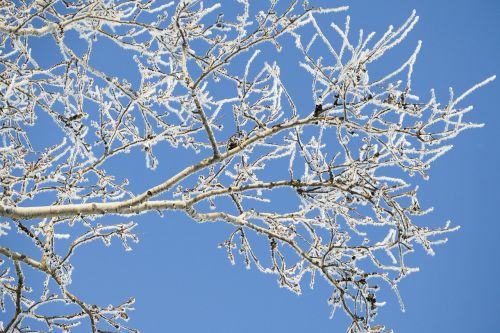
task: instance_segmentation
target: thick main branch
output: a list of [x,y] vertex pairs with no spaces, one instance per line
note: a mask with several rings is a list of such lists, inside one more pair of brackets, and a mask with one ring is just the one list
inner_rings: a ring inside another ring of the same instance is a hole
[[[166,191],[175,184],[198,171],[235,155],[256,142],[260,140],[292,127],[317,123],[318,119],[311,117],[282,123],[257,133],[253,136],[241,142],[237,147],[219,155],[205,159],[184,169],[166,181],[147,190],[134,198],[118,202],[108,203],[90,203],[46,206],[30,207],[0,206],[0,216],[8,217],[18,219],[26,219],[50,217],[67,217],[83,215],[106,214],[128,214],[139,213],[151,210],[166,209],[182,209],[186,208],[186,202],[174,200],[156,201],[148,201],[149,199]],[[339,125],[342,120],[337,117],[326,117],[321,120],[327,122],[333,125]],[[285,186],[286,184],[276,183],[274,185]],[[232,192],[229,190],[223,190],[223,192]],[[304,186],[297,183],[298,186]],[[251,185],[248,189],[252,189]]]

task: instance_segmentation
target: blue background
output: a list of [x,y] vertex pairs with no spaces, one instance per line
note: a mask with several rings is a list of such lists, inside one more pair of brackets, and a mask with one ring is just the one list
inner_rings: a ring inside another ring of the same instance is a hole
[[[85,300],[101,304],[118,303],[133,295],[137,300],[129,325],[146,332],[343,332],[346,321],[342,314],[329,321],[329,308],[326,303],[330,289],[325,283],[319,282],[313,291],[304,286],[304,295],[298,296],[278,287],[274,276],[265,275],[254,269],[246,270],[240,259],[233,268],[227,259],[225,251],[217,249],[217,244],[225,240],[231,228],[220,223],[198,225],[181,214],[169,213],[163,219],[154,214],[137,218],[140,243],[134,246],[134,251],[125,253],[116,242],[109,249],[99,244],[82,249],[74,258],[75,270],[71,290]],[[500,227],[497,216],[500,203],[500,146],[499,83],[495,82],[473,94],[465,101],[475,105],[475,110],[468,115],[468,120],[487,124],[484,128],[468,131],[453,141],[455,148],[432,165],[429,182],[424,182],[420,189],[422,207],[435,206],[435,211],[424,220],[430,225],[439,226],[449,219],[462,229],[450,235],[448,244],[438,247],[436,257],[415,255],[410,263],[417,263],[422,271],[406,278],[399,286],[408,311],[401,313],[393,293],[384,294],[389,304],[381,310],[378,319],[397,332],[497,332],[500,326],[499,247]],[[465,1],[430,1],[357,0],[349,3],[353,33],[360,28],[382,34],[389,24],[397,25],[403,22],[414,7],[421,19],[405,43],[398,49],[407,55],[418,40],[423,40],[423,48],[415,66],[414,91],[426,98],[431,87],[435,87],[440,100],[447,101],[449,86],[453,86],[457,94],[493,74],[500,74],[500,2],[495,0]],[[158,180],[156,173],[144,175],[145,182]],[[181,168],[182,162],[171,161],[172,173]],[[335,14],[336,23],[342,26],[345,14]],[[299,81],[293,89],[310,89],[309,85],[302,88]],[[133,173],[136,167],[129,164],[128,173]],[[121,64],[110,58],[118,69]],[[281,63],[283,69],[288,63]]]

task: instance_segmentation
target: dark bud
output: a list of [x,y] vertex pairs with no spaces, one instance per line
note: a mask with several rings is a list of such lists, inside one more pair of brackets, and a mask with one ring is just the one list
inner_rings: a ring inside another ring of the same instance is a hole
[[84,114],[77,114],[70,116],[68,119],[68,121],[72,121],[80,119],[83,115]]
[[340,105],[339,101],[340,97],[340,96],[341,95],[337,94],[335,96],[334,104],[333,102],[334,107]]
[[228,151],[234,149],[238,147],[239,141],[238,136],[236,135],[232,135],[228,140],[227,145],[227,149]]
[[367,297],[367,301],[369,302],[371,306],[371,310],[375,310],[376,308],[376,299],[374,294],[370,293]]
[[323,108],[322,104],[317,104],[315,107],[314,116],[317,117],[323,112]]
[[384,101],[385,103],[392,104],[395,102],[395,96],[393,94],[389,94],[387,98]]

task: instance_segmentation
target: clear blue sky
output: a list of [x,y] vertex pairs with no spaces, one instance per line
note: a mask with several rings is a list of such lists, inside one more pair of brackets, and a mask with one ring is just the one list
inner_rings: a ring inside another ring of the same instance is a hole
[[[225,240],[230,228],[222,224],[196,224],[180,214],[167,214],[163,219],[154,214],[138,217],[140,243],[134,246],[134,251],[125,253],[117,243],[108,249],[99,244],[80,251],[74,258],[75,269],[72,290],[90,302],[105,304],[109,302],[117,303],[135,295],[137,302],[129,325],[150,332],[343,332],[345,321],[340,315],[333,320],[328,319],[330,309],[326,303],[330,288],[322,283],[298,296],[278,287],[274,276],[263,275],[255,269],[246,270],[240,259],[234,267],[230,265],[223,250],[217,249],[217,244]],[[475,93],[466,101],[475,105],[475,110],[467,117],[471,121],[485,123],[485,128],[468,131],[454,141],[455,148],[435,163],[430,173],[431,178],[420,187],[423,206],[435,206],[435,212],[427,216],[425,222],[436,227],[449,219],[463,229],[450,235],[448,244],[438,247],[436,257],[414,256],[422,271],[406,278],[399,286],[407,308],[406,314],[400,312],[394,294],[386,293],[388,305],[382,309],[378,318],[397,332],[416,333],[452,332],[457,333],[482,332],[497,332],[500,325],[499,305],[500,289],[497,279],[500,272],[500,252],[499,248],[500,226],[497,215],[500,198],[500,123],[500,111],[497,102],[500,96],[500,83],[496,81]],[[449,85],[459,93],[492,74],[500,74],[500,2],[496,0],[480,0],[476,1],[450,0],[359,0],[334,3],[349,4],[353,31],[361,28],[382,33],[389,24],[399,25],[416,8],[421,21],[398,51],[408,55],[417,40],[423,40],[423,47],[415,68],[414,89],[425,98],[432,87],[436,88],[439,97],[446,102]],[[154,181],[155,173],[145,175],[145,182]],[[345,14],[338,14],[336,23],[342,24]],[[172,160],[171,167],[176,170],[181,165]],[[127,172],[134,172],[136,166],[130,164]]]

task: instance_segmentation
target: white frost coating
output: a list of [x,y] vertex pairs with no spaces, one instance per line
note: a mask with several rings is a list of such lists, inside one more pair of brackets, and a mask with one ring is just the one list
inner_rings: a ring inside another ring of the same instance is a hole
[[490,83],[496,79],[496,75],[494,75],[490,77],[475,85],[469,89],[457,98],[451,103],[449,107],[453,108],[465,98],[476,90]]
[[13,89],[14,89],[15,81],[17,78],[17,74],[14,74],[8,87],[5,93],[4,94],[4,100],[7,101],[12,93]]
[[70,234],[64,234],[54,233],[54,238],[57,239],[69,239],[71,237]]
[[[176,3],[173,1],[166,3],[157,7],[152,7],[149,12],[152,13],[164,12],[165,11],[170,7],[171,7]],[[162,1],[157,1],[160,2]]]
[[[239,1],[227,16],[227,2],[177,1],[108,1],[55,3],[40,1],[26,7],[16,3],[0,8],[0,57],[4,70],[0,86],[0,151],[2,158],[0,169],[0,214],[6,221],[0,223],[0,236],[29,238],[39,253],[31,257],[0,245],[0,253],[13,268],[0,277],[0,293],[9,299],[6,306],[16,305],[19,276],[35,269],[46,277],[39,293],[23,292],[21,316],[9,333],[29,325],[29,320],[37,320],[48,331],[68,330],[84,322],[97,330],[132,331],[125,327],[134,299],[115,305],[90,305],[66,289],[72,280],[72,255],[95,240],[109,246],[118,240],[127,252],[138,239],[134,232],[137,223],[110,219],[107,215],[116,214],[128,220],[133,214],[179,210],[199,223],[225,221],[235,228],[221,245],[233,265],[239,253],[246,268],[253,266],[263,273],[276,275],[279,286],[300,295],[305,280],[311,288],[323,277],[331,287],[332,316],[339,307],[351,321],[348,333],[384,333],[385,327],[372,324],[384,303],[378,289],[386,282],[403,306],[397,287],[400,280],[419,269],[407,266],[407,256],[418,250],[433,256],[436,246],[447,242],[446,233],[459,229],[447,223],[444,227],[428,226],[424,216],[433,210],[422,206],[412,176],[427,179],[430,166],[452,147],[449,141],[465,130],[482,126],[466,121],[472,106],[461,106],[463,99],[495,78],[488,78],[456,98],[451,88],[449,102],[441,105],[432,89],[427,102],[412,92],[412,75],[421,44],[393,70],[375,75],[372,68],[385,53],[401,43],[419,20],[414,11],[399,28],[391,27],[379,38],[362,30],[352,38],[350,21],[336,16],[348,7],[311,8],[307,1]],[[95,55],[105,40],[114,44],[117,58],[130,60],[132,77],[123,77],[97,65]],[[60,53],[56,65],[45,65],[30,50],[33,35],[54,39],[49,53]],[[142,176],[150,171],[140,169],[125,180],[115,169],[144,158],[145,167],[155,171],[156,183],[144,189]],[[73,316],[62,314],[58,322],[39,313],[42,304],[71,303],[79,312]],[[44,131],[59,136],[53,146],[39,147],[41,140],[33,135],[47,118],[52,120]],[[279,63],[269,47],[300,58],[296,65]],[[298,79],[299,89],[288,89],[289,74]],[[72,48],[72,35],[80,39],[78,51]],[[32,206],[42,198],[51,205]],[[175,165],[185,165],[184,169],[170,169]],[[254,243],[253,232],[262,237]],[[28,219],[43,219],[32,224]]]
[[8,221],[3,221],[1,222],[0,223],[0,237],[2,236],[6,236],[8,235],[8,231],[12,229],[11,228],[10,225]]

